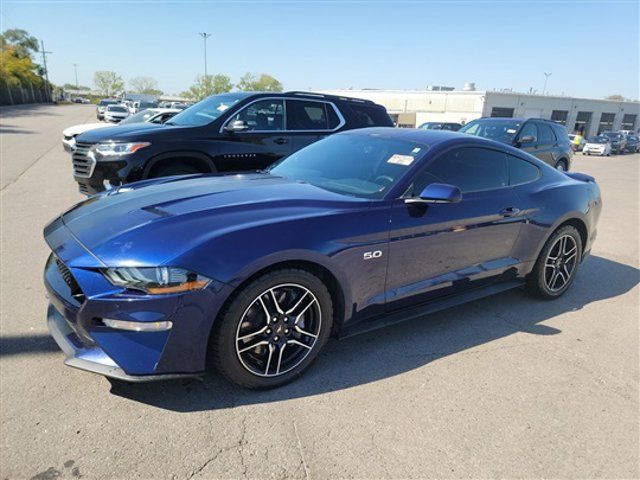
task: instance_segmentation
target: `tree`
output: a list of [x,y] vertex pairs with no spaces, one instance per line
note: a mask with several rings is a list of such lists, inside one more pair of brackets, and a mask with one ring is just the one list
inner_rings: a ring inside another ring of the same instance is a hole
[[94,75],[93,81],[96,88],[107,96],[111,96],[121,92],[124,90],[124,82],[121,77],[112,71],[97,71]]
[[5,30],[7,31],[0,35],[0,81],[11,86],[31,86],[39,88],[43,87],[45,83],[41,76],[41,72],[38,64],[34,63],[32,59],[32,53],[37,52],[38,48],[37,40],[25,31],[18,29]]
[[39,50],[38,40],[33,36],[29,35],[27,31],[20,29],[9,29],[4,31],[2,35],[0,35],[0,43],[3,47],[7,44],[12,46],[15,51],[16,56],[19,58],[31,57],[32,53],[37,53]]
[[157,96],[162,95],[162,91],[158,89],[157,81],[154,78],[143,76],[139,77],[136,77],[129,80],[129,84],[132,89],[137,93],[152,95],[156,95]]
[[203,75],[196,77],[195,83],[186,91],[180,95],[190,100],[198,101],[208,96],[216,94],[229,92],[234,87],[229,76],[222,74],[215,75]]
[[605,99],[615,101],[621,101],[619,102],[625,101],[625,97],[619,94],[614,94],[606,97],[605,98]]
[[65,90],[77,90],[75,89],[84,90],[90,90],[90,87],[82,85],[78,85],[77,88],[75,84],[67,83],[66,83],[62,85],[62,89]]
[[257,78],[253,73],[247,73],[241,77],[237,85],[240,90],[247,91],[258,91],[281,92],[283,88],[282,84],[275,78],[270,75],[263,73]]

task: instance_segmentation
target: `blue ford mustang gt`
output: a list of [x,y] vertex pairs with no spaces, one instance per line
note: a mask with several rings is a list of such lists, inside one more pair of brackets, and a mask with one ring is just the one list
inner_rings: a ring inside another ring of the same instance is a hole
[[43,232],[52,252],[43,274],[49,297],[48,326],[71,366],[127,381],[141,381],[201,374],[210,363],[235,383],[254,389],[279,386],[300,375],[314,360],[331,335],[343,336],[408,319],[522,285],[543,299],[556,299],[573,284],[579,265],[591,249],[601,208],[600,191],[592,176],[559,172],[521,150],[484,139],[451,132],[379,128],[350,131],[334,135],[304,148],[262,173],[160,178],[131,184],[88,198],[48,224]]

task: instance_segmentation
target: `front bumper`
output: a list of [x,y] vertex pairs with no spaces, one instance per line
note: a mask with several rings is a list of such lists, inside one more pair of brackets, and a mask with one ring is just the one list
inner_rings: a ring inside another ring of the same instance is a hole
[[63,149],[67,152],[71,153],[74,151],[75,147],[75,137],[67,138],[63,137],[62,143],[63,145]]
[[47,326],[51,335],[66,356],[65,365],[82,370],[98,374],[107,377],[129,382],[144,382],[192,377],[197,374],[129,375],[110,357],[99,347],[95,345],[88,345],[83,342],[76,332],[51,302],[47,310]]
[[[111,285],[98,269],[105,266],[78,242],[60,217],[45,228],[45,239],[53,251],[45,267],[44,281],[50,303],[47,315],[47,323],[52,336],[67,356],[65,363],[73,367],[128,381],[149,381],[200,375],[205,369],[209,334],[218,311],[227,294],[226,285],[214,281],[205,289],[181,294],[149,295],[129,291]],[[102,319],[111,319],[132,322],[155,322],[169,319],[173,325],[170,330],[152,331],[134,331],[109,328]]]

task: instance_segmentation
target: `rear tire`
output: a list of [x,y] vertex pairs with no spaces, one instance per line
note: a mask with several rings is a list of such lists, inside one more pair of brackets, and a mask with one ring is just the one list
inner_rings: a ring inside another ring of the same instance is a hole
[[233,383],[252,389],[267,389],[281,386],[297,378],[310,366],[329,339],[333,324],[333,304],[328,289],[319,278],[307,271],[298,269],[281,269],[262,275],[238,292],[230,303],[217,317],[210,339],[210,350],[213,366]]
[[556,169],[562,171],[568,171],[568,166],[566,160],[562,159],[557,162],[555,166]]
[[538,258],[532,271],[528,276],[526,288],[532,294],[546,300],[553,300],[563,295],[574,281],[582,258],[582,239],[576,228],[570,225],[566,225],[556,230],[546,242]]

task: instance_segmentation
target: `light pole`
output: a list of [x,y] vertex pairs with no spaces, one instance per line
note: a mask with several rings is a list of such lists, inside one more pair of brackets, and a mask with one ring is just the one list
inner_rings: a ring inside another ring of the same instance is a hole
[[78,77],[77,74],[77,64],[75,63],[73,64],[75,73],[75,78],[76,90],[79,91]]
[[208,38],[212,35],[204,32],[200,32],[199,35],[203,38],[204,42],[204,65],[205,79],[207,76],[207,38]]
[[545,95],[546,91],[546,90],[548,79],[552,74],[553,73],[548,73],[544,72],[545,78],[545,80],[543,88],[542,95]]
[[46,83],[45,87],[45,91],[48,97],[49,97],[49,101],[52,101],[52,95],[51,93],[49,79],[48,74],[48,70],[46,60],[46,56],[47,54],[51,54],[54,52],[46,51],[45,49],[43,40],[41,40],[41,51],[42,53],[44,70]]

